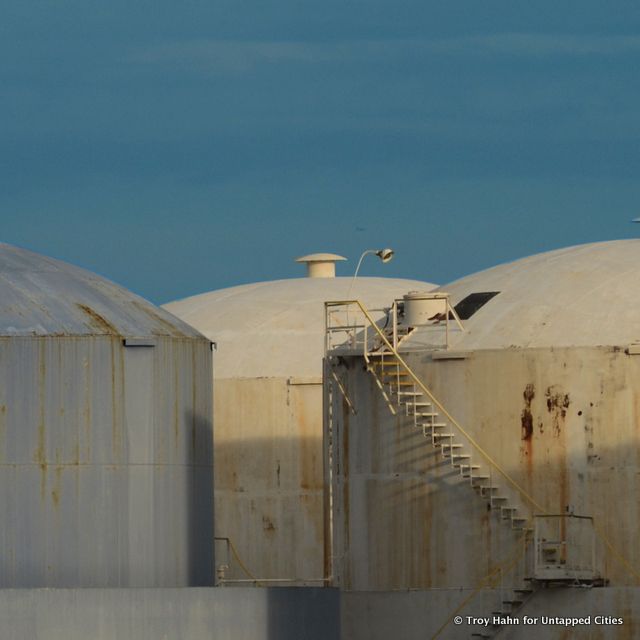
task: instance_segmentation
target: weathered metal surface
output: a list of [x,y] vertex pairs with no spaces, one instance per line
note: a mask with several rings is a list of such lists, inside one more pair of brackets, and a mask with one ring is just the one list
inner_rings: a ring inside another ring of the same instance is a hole
[[[414,372],[490,456],[549,513],[563,513],[567,507],[576,514],[592,516],[600,532],[597,554],[599,572],[617,586],[635,584],[640,554],[635,538],[640,512],[635,497],[639,490],[640,362],[625,349],[638,339],[637,319],[640,296],[640,241],[634,240],[580,246],[531,257],[466,277],[444,287],[455,303],[473,292],[500,291],[464,323],[465,331],[451,336],[454,353],[465,353],[465,358],[434,358],[448,352],[434,349],[436,332],[444,327],[417,328],[400,346]],[[447,588],[476,585],[514,546],[514,534],[470,487],[405,418],[391,416],[371,375],[364,371],[362,357],[344,357],[340,373],[357,413],[344,412],[342,394],[334,394],[335,439],[333,500],[335,572],[345,589]],[[625,560],[621,562],[607,547],[603,535]],[[518,501],[523,516],[529,512],[525,498]],[[511,583],[525,576],[523,567]],[[475,462],[484,460],[476,451]]]
[[[210,292],[162,305],[166,309],[194,327],[217,343],[216,366],[216,378],[239,378],[307,376],[321,376],[324,351],[325,317],[324,301],[342,299],[348,292],[352,278],[301,278],[249,284]],[[434,286],[420,281],[380,278],[357,278],[351,296],[362,299],[368,306],[375,307],[390,304],[393,299],[412,289],[428,289]]]
[[[464,320],[465,332],[452,332],[451,345],[454,350],[470,350],[518,347],[525,348],[616,345],[625,348],[638,341],[637,320],[640,310],[640,281],[639,272],[640,240],[634,239],[580,245],[532,256],[470,275],[441,287],[449,293],[454,306],[472,293],[499,292],[468,319]],[[438,337],[431,326],[415,331],[410,340],[412,348],[426,347]],[[440,327],[440,337],[444,329]]]
[[[640,552],[636,543],[639,513],[636,496],[640,490],[638,425],[640,421],[640,362],[618,349],[602,348],[479,351],[463,361],[432,361],[420,354],[409,355],[410,366],[486,451],[550,513],[563,513],[568,505],[578,514],[593,516],[598,527],[633,567],[640,567]],[[391,417],[371,376],[355,365],[346,371],[347,388],[359,413],[338,412],[336,465],[340,465],[334,495],[337,534],[334,554],[342,559],[343,586],[352,589],[379,589],[472,586],[485,576],[490,566],[504,558],[514,544],[514,533],[486,509],[486,504],[405,418]],[[600,572],[616,585],[634,585],[635,579],[598,541],[597,554]]]
[[[322,362],[324,347],[324,301],[346,293],[351,283],[349,278],[304,278],[246,285],[212,292],[168,304],[166,308],[191,324],[217,343],[214,389],[216,536],[230,538],[247,568],[258,578],[320,583],[327,575],[329,550],[324,539],[323,457],[322,436]],[[371,304],[379,304],[415,288],[429,285],[413,281],[363,277],[355,282],[354,295],[362,295]],[[247,575],[232,557],[226,579],[248,579]]]
[[10,245],[0,243],[0,335],[120,335],[128,337],[165,335],[196,338],[200,336],[191,327],[140,297],[108,280],[78,267]]
[[[230,537],[250,571],[259,578],[321,579],[323,575],[323,486],[321,385],[291,385],[285,378],[268,379],[216,380],[215,385],[215,425],[223,425],[216,430],[215,457],[216,535]],[[232,563],[228,579],[241,579],[247,577],[236,563]]]
[[[508,640],[567,640],[575,638],[593,640],[633,640],[638,637],[640,626],[640,590],[636,588],[596,588],[592,589],[545,589],[538,591],[514,617],[520,622],[504,626],[496,638]],[[430,638],[464,600],[472,594],[471,589],[431,589],[422,591],[368,592],[342,592],[341,597],[342,640],[387,640],[394,637],[404,640],[422,640]],[[489,633],[492,628],[469,624],[467,616],[492,618],[496,603],[503,597],[499,590],[483,589],[459,615],[463,618],[460,625],[449,624],[438,638],[442,640],[463,640],[471,638],[471,632]],[[548,621],[583,617],[591,616],[590,624],[567,625]],[[524,620],[524,616],[528,616],[528,624]]]
[[158,338],[155,348],[125,348],[120,337],[111,336],[57,337],[0,337],[0,504],[3,516],[0,526],[0,585],[6,587],[63,586],[178,586],[213,584],[212,503],[211,354],[207,340]]
[[162,639],[207,640],[214,638],[232,638],[236,640],[340,640],[339,592],[332,589],[285,589],[221,588],[199,589],[180,588],[176,589],[38,589],[0,590],[0,618],[2,622],[2,637],[17,640],[154,640]]
[[0,587],[181,586],[213,583],[212,535],[213,531],[211,389],[211,353],[208,340],[173,316],[109,281],[71,265],[7,245],[0,244],[0,511]]

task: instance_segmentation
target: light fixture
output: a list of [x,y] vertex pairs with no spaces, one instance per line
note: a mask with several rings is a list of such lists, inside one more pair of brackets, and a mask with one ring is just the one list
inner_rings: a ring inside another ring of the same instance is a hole
[[370,249],[363,252],[359,259],[355,272],[348,291],[347,298],[349,298],[359,271],[362,262],[365,256],[369,254],[374,254],[378,256],[383,263],[387,263],[393,258],[394,254],[394,250],[390,248],[385,248],[378,250],[374,249]]
[[394,250],[389,248],[384,248],[386,249],[382,249],[375,252],[377,256],[381,259],[383,263],[387,263],[388,262],[392,259],[394,254]]

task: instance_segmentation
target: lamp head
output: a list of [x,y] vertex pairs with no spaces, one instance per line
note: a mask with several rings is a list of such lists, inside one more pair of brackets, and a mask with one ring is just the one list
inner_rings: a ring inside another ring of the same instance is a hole
[[394,254],[394,250],[389,248],[387,248],[376,251],[376,255],[380,258],[383,263],[387,263],[388,262],[392,259]]

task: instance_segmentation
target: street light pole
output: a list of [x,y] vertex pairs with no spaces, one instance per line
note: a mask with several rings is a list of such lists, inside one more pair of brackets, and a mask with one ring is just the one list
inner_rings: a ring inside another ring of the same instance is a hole
[[360,267],[365,256],[369,254],[374,254],[378,256],[383,263],[387,263],[393,258],[394,252],[391,248],[386,248],[378,250],[373,249],[365,250],[360,257],[353,277],[348,291],[347,298],[349,298],[357,277]]

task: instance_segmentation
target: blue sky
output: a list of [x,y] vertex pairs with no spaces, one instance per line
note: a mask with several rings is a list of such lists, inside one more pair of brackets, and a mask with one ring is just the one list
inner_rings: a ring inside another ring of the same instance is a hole
[[334,251],[350,258],[338,271],[349,276],[362,250],[388,245],[396,249],[396,260],[383,267],[372,260],[364,263],[362,274],[417,278],[442,283],[495,264],[559,246],[640,235],[640,227],[628,222],[640,214],[640,12],[634,3],[540,2],[318,2],[94,2],[5,2],[0,28],[0,239],[92,269],[157,302],[240,283],[303,275],[293,257],[314,251]]

